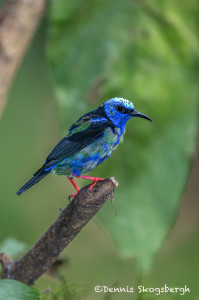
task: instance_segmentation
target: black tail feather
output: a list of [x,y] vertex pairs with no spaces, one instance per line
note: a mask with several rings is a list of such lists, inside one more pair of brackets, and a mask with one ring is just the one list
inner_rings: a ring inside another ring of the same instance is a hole
[[43,171],[42,170],[39,174],[38,171],[36,174],[38,175],[34,175],[24,186],[22,186],[17,192],[18,197],[20,195],[31,187],[37,183],[47,175],[49,174],[49,172]]

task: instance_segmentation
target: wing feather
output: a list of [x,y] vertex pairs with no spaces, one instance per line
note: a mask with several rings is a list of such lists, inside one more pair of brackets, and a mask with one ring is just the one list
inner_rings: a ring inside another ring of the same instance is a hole
[[41,168],[49,169],[58,163],[71,156],[90,144],[94,141],[102,136],[105,128],[109,126],[109,121],[105,118],[97,116],[94,117],[85,115],[81,118],[74,124],[72,126],[69,130],[68,135],[61,140],[55,147],[48,156],[45,165]]

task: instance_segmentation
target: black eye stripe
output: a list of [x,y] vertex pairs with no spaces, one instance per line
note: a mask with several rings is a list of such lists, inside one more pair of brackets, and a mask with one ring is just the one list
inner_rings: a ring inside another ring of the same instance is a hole
[[117,110],[121,112],[124,111],[124,107],[123,107],[120,105],[118,105],[117,108]]
[[116,108],[117,111],[124,114],[128,114],[129,112],[129,110],[122,105],[117,105]]

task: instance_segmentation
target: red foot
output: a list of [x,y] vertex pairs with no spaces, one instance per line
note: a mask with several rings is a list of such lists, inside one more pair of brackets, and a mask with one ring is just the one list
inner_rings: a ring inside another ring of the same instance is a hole
[[77,194],[80,190],[80,189],[73,179],[69,177],[67,177],[68,179],[72,184],[75,188],[77,192],[70,195],[69,198],[69,202],[70,200],[71,199],[76,195],[77,195]]
[[98,181],[104,180],[104,178],[93,177],[82,175],[78,176],[74,174],[73,175],[74,177],[79,178],[91,180],[94,182],[90,185],[89,190],[90,192]]
[[69,195],[68,199],[70,203],[70,201],[71,199],[75,197],[73,196],[75,196],[79,193],[77,191],[76,193],[71,193],[73,194]]

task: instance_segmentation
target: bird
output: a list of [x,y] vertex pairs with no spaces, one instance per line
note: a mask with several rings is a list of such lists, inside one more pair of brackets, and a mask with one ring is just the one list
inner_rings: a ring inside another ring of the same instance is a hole
[[103,178],[93,177],[84,175],[106,160],[123,140],[123,136],[125,132],[125,127],[128,120],[137,117],[143,118],[147,120],[152,121],[148,116],[135,110],[135,108],[132,102],[126,99],[118,97],[114,97],[106,101],[96,109],[85,114],[81,117],[70,127],[68,132],[53,149],[47,157],[45,162],[42,167],[38,170],[28,182],[17,191],[17,195],[20,195],[37,183],[49,174],[65,175],[75,188],[76,192],[70,195],[69,198],[72,198],[81,190],[73,178],[80,178],[92,180],[92,184],[88,187],[90,192],[97,182],[105,179]]

